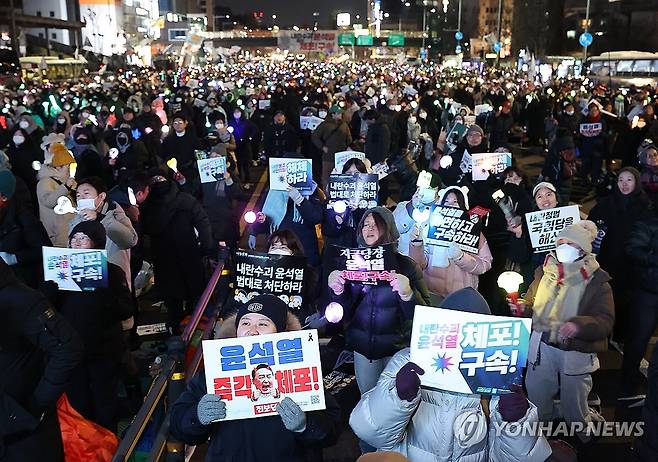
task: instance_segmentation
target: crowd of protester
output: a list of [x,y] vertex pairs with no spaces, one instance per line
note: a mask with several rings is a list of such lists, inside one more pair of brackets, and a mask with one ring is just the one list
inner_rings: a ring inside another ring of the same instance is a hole
[[[568,422],[595,422],[604,419],[591,403],[592,375],[600,366],[598,356],[612,345],[624,353],[618,393],[620,405],[635,402],[648,386],[638,368],[658,322],[658,126],[655,88],[608,88],[580,78],[540,82],[516,71],[459,71],[432,65],[259,61],[165,71],[133,69],[83,76],[80,80],[43,84],[24,83],[16,90],[3,89],[0,128],[0,304],[4,316],[1,357],[5,372],[0,391],[3,408],[0,460],[64,460],[54,407],[62,392],[84,417],[117,433],[117,389],[135,380],[130,354],[140,287],[138,276],[147,261],[154,268],[155,292],[166,308],[169,333],[176,336],[207,285],[209,260],[226,259],[241,246],[279,255],[298,255],[306,258],[303,304],[295,310],[271,295],[258,298],[265,308],[259,320],[241,303],[231,301],[222,316],[221,339],[313,328],[342,331],[348,349],[354,352],[354,368],[361,399],[348,420],[364,452],[395,450],[411,460],[548,460],[557,443],[541,437],[484,434],[467,448],[457,441],[452,422],[461,411],[482,409],[481,397],[420,388],[421,369],[409,360],[409,331],[416,304],[508,317],[514,308],[495,282],[503,271],[514,270],[523,275],[521,315],[533,318],[533,328],[525,384],[485,405],[489,422],[534,422],[560,418]],[[170,433],[189,445],[211,440],[207,460],[321,460],[321,448],[334,443],[342,428],[339,407],[327,393],[327,410],[305,414],[289,397],[280,404],[275,417],[225,422],[226,408],[219,396],[207,394],[201,371],[173,407]],[[109,287],[89,292],[65,292],[43,279],[42,246],[107,250]],[[487,209],[477,254],[463,251],[457,246],[433,247],[416,215],[435,204],[468,210]],[[346,281],[332,263],[332,246],[369,247],[394,243],[397,273],[390,284],[368,288]],[[313,159],[313,190],[268,191],[253,224],[242,221],[245,205],[267,160],[278,156]],[[328,204],[327,189],[330,173],[372,173],[383,166],[391,173],[379,180],[379,205],[367,210],[351,205],[341,213]],[[534,253],[523,214],[573,204],[576,197],[597,201],[591,210],[581,209],[582,221],[561,231],[551,251]],[[484,181],[474,181],[464,163],[473,153],[512,152],[512,167]],[[196,163],[200,154],[226,158],[227,172],[214,183],[201,183]],[[657,362],[652,362],[644,414],[647,427],[658,418]],[[638,460],[657,460],[658,441],[654,427],[635,444]],[[516,160],[522,150],[540,155],[544,163],[538,177],[530,178]],[[323,311],[329,302],[341,303],[346,313],[340,326],[327,326]],[[334,154],[348,150],[365,153],[365,159],[350,158],[340,172],[335,172]],[[300,116],[323,119],[315,129],[301,126]],[[416,187],[420,171],[431,172],[431,184]],[[590,442],[585,434],[570,442],[577,451]],[[500,189],[507,209],[492,196]],[[561,403],[558,415],[553,403],[557,396]]]

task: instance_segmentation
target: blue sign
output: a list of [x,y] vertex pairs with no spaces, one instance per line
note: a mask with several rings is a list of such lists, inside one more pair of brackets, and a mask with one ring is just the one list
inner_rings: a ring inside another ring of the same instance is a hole
[[502,44],[499,42],[498,42],[493,45],[493,50],[498,53],[502,48]]
[[580,45],[584,47],[589,47],[593,42],[593,36],[588,32],[584,32],[584,33],[580,35],[579,40]]
[[455,52],[458,54],[462,52],[462,47],[459,45],[457,45],[455,49]]
[[455,34],[455,38],[457,41],[461,41],[463,38],[464,37],[462,32],[461,31],[457,31]]

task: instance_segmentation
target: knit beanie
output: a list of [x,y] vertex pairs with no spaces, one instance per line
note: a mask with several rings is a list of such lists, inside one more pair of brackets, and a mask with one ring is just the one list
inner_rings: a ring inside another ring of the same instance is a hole
[[11,171],[3,168],[0,172],[0,194],[8,199],[12,198],[14,194],[16,186],[16,179],[14,175]]
[[63,166],[68,165],[75,162],[74,158],[70,152],[64,145],[60,143],[52,144],[49,150],[52,152],[52,159],[50,163],[53,167],[59,167]]
[[278,333],[286,331],[288,310],[288,306],[277,296],[269,294],[264,294],[255,297],[247,303],[240,306],[236,315],[235,324],[237,329],[241,318],[245,315],[251,313],[255,313],[263,315],[269,318],[275,324]]
[[69,245],[71,240],[76,233],[81,233],[90,238],[93,243],[93,248],[98,249],[105,249],[106,243],[106,231],[103,225],[98,220],[91,220],[87,221],[83,221],[77,224],[72,230],[69,235]]
[[484,137],[484,132],[482,128],[476,124],[474,124],[470,126],[467,131],[467,136],[472,133],[479,133],[480,135]]
[[587,220],[583,220],[567,227],[558,234],[556,238],[556,242],[561,239],[571,242],[577,245],[587,253],[592,253],[592,241],[596,238],[598,230],[594,222]]
[[456,291],[447,296],[439,305],[441,308],[480,314],[491,314],[491,310],[486,301],[478,291],[470,287],[467,287]]

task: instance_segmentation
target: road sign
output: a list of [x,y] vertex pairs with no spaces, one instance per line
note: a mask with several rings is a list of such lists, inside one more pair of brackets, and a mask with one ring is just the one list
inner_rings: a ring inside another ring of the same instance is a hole
[[405,42],[405,38],[404,35],[398,34],[392,34],[388,36],[388,45],[391,46],[404,46]]
[[457,41],[461,41],[463,38],[464,37],[462,32],[461,31],[457,31],[455,34],[455,38]]
[[355,38],[354,34],[350,33],[344,33],[338,35],[338,45],[341,46],[351,46],[355,44]]
[[356,45],[359,46],[372,46],[373,44],[373,39],[372,35],[360,35],[356,37]]
[[588,32],[584,32],[584,33],[580,35],[579,40],[580,45],[584,47],[589,47],[593,42],[593,36]]

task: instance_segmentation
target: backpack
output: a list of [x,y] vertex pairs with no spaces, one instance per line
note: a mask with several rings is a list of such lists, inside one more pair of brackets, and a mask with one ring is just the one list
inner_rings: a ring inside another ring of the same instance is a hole
[[576,174],[577,170],[576,161],[576,152],[574,148],[569,148],[560,151],[559,154],[560,162],[561,166],[560,170],[561,178],[566,179],[572,178]]

